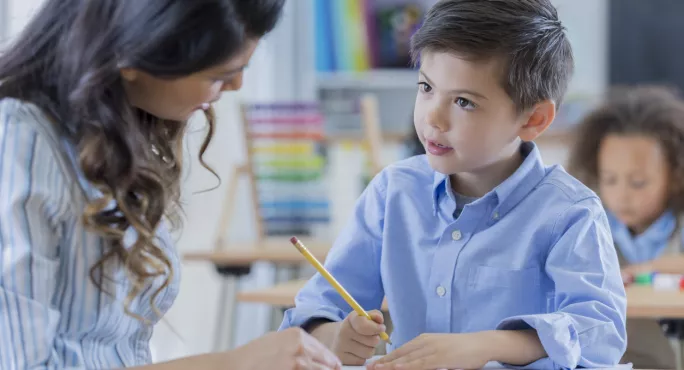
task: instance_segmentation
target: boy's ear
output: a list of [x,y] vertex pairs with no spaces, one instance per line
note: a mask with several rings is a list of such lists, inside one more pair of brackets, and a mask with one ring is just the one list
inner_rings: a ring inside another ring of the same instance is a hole
[[547,129],[554,120],[556,112],[556,104],[551,100],[546,100],[535,105],[529,113],[524,115],[527,119],[527,120],[520,129],[519,136],[523,141],[533,141]]

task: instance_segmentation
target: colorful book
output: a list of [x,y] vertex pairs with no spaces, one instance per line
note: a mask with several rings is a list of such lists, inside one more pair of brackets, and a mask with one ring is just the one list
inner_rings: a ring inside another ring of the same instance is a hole
[[335,50],[335,46],[332,27],[333,27],[332,19],[333,13],[331,0],[315,0],[314,5],[315,48],[316,68],[318,72],[329,72],[337,69]]

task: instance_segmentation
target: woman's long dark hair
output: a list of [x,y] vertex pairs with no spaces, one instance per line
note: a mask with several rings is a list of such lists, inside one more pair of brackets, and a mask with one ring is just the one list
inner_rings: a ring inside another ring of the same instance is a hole
[[[152,279],[165,275],[165,281],[149,302],[155,312],[154,299],[169,284],[174,272],[168,258],[155,242],[155,230],[164,216],[177,222],[182,152],[182,139],[187,123],[159,119],[132,106],[125,95],[120,68],[136,68],[157,77],[172,79],[193,74],[224,62],[241,51],[248,40],[259,38],[273,29],[281,13],[284,0],[47,0],[45,4],[23,32],[0,58],[0,98],[11,97],[35,104],[53,118],[59,131],[73,142],[78,151],[79,163],[85,177],[103,193],[102,198],[90,201],[83,213],[84,224],[109,242],[102,257],[91,269],[91,280],[102,289],[103,269],[106,263],[118,260],[124,264],[133,285],[124,306],[128,314],[130,303]],[[199,154],[200,161],[211,139],[214,125],[213,114],[208,111],[208,132]],[[124,232],[132,226],[138,234],[134,245],[125,248],[122,241]],[[107,208],[112,199],[116,201],[116,209]]]

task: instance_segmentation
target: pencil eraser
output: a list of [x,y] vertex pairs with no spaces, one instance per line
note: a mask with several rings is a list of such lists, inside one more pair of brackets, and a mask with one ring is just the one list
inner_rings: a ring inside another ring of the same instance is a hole
[[294,236],[290,238],[290,242],[293,244],[297,244],[298,240],[295,236]]

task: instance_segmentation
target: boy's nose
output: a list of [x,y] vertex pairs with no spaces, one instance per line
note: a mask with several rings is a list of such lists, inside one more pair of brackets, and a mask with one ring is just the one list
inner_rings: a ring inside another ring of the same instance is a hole
[[444,132],[448,131],[450,125],[449,120],[448,113],[443,109],[439,107],[434,107],[436,108],[430,111],[427,117],[427,123],[434,128],[440,131],[440,132]]

